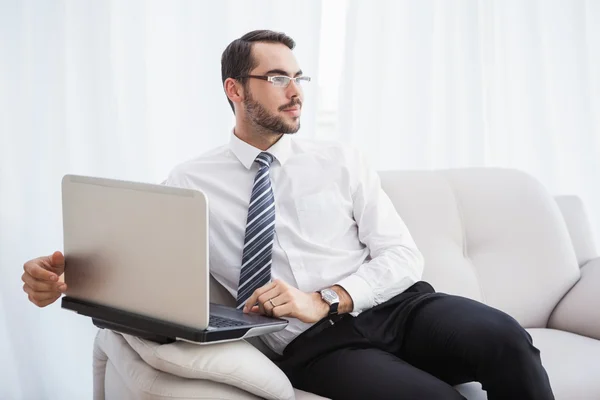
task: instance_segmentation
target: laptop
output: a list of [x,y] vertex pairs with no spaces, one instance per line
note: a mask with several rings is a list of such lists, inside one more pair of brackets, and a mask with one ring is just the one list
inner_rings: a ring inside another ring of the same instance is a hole
[[61,307],[91,318],[96,326],[134,335],[161,343],[168,343],[178,340],[207,344],[241,339],[277,331],[285,328],[289,321],[250,313],[246,314],[232,307],[209,303],[209,222],[208,199],[202,191],[136,182],[66,174],[62,181],[63,234],[67,291],[61,302]]

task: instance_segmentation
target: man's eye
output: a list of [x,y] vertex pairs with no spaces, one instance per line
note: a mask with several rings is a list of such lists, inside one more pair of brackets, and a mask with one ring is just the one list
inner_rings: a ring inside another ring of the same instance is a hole
[[284,84],[286,83],[288,79],[286,77],[278,76],[272,79],[273,82],[277,84]]

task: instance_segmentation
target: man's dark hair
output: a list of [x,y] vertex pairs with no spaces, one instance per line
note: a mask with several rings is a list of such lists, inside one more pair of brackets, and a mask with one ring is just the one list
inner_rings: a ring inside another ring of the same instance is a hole
[[[248,33],[230,43],[222,54],[221,65],[222,83],[228,78],[238,79],[241,83],[245,85],[247,79],[243,78],[239,79],[238,77],[249,74],[251,70],[255,68],[257,64],[256,60],[252,56],[252,44],[256,42],[262,42],[281,43],[292,49],[296,46],[293,39],[283,33],[266,30],[256,30]],[[233,103],[228,99],[231,108],[235,113]]]

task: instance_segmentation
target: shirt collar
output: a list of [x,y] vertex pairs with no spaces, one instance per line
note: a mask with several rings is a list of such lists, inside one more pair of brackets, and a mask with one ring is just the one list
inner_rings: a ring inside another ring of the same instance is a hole
[[[232,152],[247,169],[251,168],[256,158],[262,151],[237,137],[232,130],[229,146]],[[279,140],[268,149],[266,151],[275,157],[275,159],[279,161],[280,165],[283,165],[291,155],[291,139],[290,134],[283,134]]]

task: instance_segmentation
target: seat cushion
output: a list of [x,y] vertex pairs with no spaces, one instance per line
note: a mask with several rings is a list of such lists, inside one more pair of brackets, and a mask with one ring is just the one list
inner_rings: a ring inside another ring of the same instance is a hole
[[[108,362],[106,369],[111,364],[131,392],[136,394],[137,398],[218,398],[253,399],[257,398],[274,399],[294,399],[294,390],[284,373],[265,356],[249,344],[242,341],[206,346],[201,346],[183,342],[178,342],[168,345],[160,345],[131,336],[119,334],[102,328],[98,333],[95,344],[95,353],[103,352]],[[106,394],[114,393],[113,386],[119,386],[119,381],[106,372]],[[102,398],[100,388],[94,388],[98,398]]]
[[478,382],[471,382],[469,383],[463,384],[455,386],[455,387],[466,399],[471,400],[487,400],[487,392],[483,390],[481,384]]
[[[120,335],[102,330],[111,336],[111,340],[106,341],[102,336],[97,339],[97,345],[102,346],[108,357],[109,363],[106,372],[106,388],[107,400],[112,398],[110,393],[135,393],[136,398],[152,399],[183,398],[207,398],[217,393],[225,398],[247,399],[256,398],[248,392],[226,384],[207,380],[187,379],[156,370],[142,360]],[[600,399],[600,382],[597,371],[600,358],[600,341],[572,333],[549,329],[528,329],[536,346],[541,352],[542,361],[548,373],[555,396],[557,400],[595,400]],[[480,383],[470,383],[456,387],[469,400],[487,400],[486,392],[482,390]],[[293,390],[295,398],[301,400],[324,399],[319,396],[296,389]]]
[[[549,329],[537,329],[527,329],[532,337],[535,345],[541,352],[542,361],[547,371],[556,400],[600,400],[600,381],[598,377],[598,364],[600,364],[600,341],[590,338],[567,332]],[[473,382],[456,386],[457,390],[469,400],[487,400],[487,395],[478,382]],[[321,399],[321,397],[308,393],[296,390],[296,399],[306,400]]]
[[557,400],[561,399],[594,400],[600,399],[600,377],[599,373],[600,361],[600,341],[595,339],[563,331],[551,329],[527,329],[533,339],[534,345],[540,350],[543,364],[549,376],[553,391]]
[[[199,379],[188,379],[177,376],[155,369],[142,360],[138,354],[129,346],[122,336],[107,330],[100,330],[96,338],[94,352],[95,359],[99,360],[94,367],[101,369],[104,373],[104,380],[94,381],[94,400],[117,400],[124,399],[147,400],[184,400],[217,399],[240,400],[256,400],[261,398],[234,386],[209,380]],[[104,368],[99,364],[104,361]]]
[[[211,400],[219,399],[236,400],[259,400],[260,398],[233,386],[206,380],[192,380],[179,377],[156,370],[142,362],[137,372],[156,376],[151,387],[145,388],[131,384],[124,379],[125,375],[121,375],[111,361],[108,361],[106,369],[105,388],[105,397],[99,397],[103,400]],[[176,391],[172,391],[172,387],[177,387]]]
[[136,351],[145,362],[158,370],[185,378],[210,380],[231,385],[266,399],[294,399],[294,393],[293,388],[287,377],[272,361],[251,345],[243,340],[209,345],[200,345],[179,341],[168,344],[160,344],[129,335],[122,335],[128,344]]
[[[583,336],[559,330],[534,328],[528,330],[532,337],[534,344],[540,351],[543,364],[548,374],[556,400],[600,400],[600,381],[598,373],[600,362],[600,341]],[[487,400],[487,394],[483,391],[480,384],[474,382],[455,387],[469,400]]]

